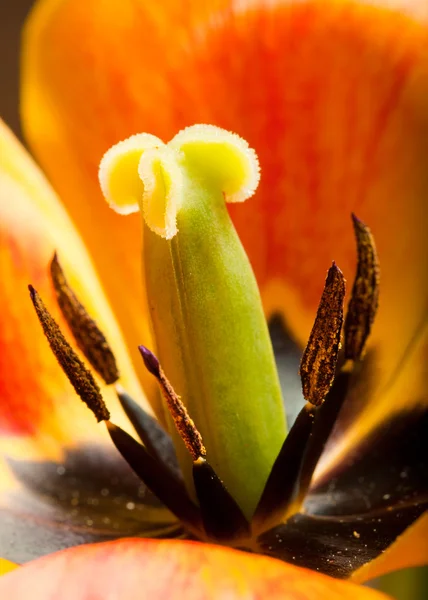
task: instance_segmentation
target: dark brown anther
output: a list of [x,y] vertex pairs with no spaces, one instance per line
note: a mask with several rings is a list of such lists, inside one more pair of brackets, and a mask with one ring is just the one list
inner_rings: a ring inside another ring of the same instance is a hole
[[158,381],[163,396],[175,425],[194,462],[201,457],[205,457],[206,450],[203,444],[202,438],[180,397],[176,393],[164,373],[160,365],[158,360],[153,353],[144,346],[138,346],[144,361],[145,365],[149,372],[155,376]]
[[79,358],[66,340],[58,325],[48,311],[36,290],[29,284],[30,295],[37,315],[52,351],[70,382],[73,386],[76,392],[83,401],[94,414],[98,422],[109,419],[110,416],[103,399],[99,388],[90,372]]
[[329,270],[314,324],[300,364],[300,372],[304,398],[313,405],[318,406],[322,403],[329,390],[334,378],[340,344],[340,337],[343,320],[343,305],[345,293],[345,280],[339,268],[333,263]]
[[368,227],[354,215],[352,217],[357,245],[358,259],[357,270],[344,327],[345,359],[357,360],[361,357],[375,317],[378,306],[379,294],[379,281],[380,275],[378,259],[374,239]]
[[60,309],[76,341],[77,345],[94,369],[102,378],[106,384],[111,384],[117,381],[119,377],[119,373],[114,355],[104,335],[98,327],[95,321],[91,318],[70,287],[66,279],[56,253],[55,253],[50,266],[51,276]]

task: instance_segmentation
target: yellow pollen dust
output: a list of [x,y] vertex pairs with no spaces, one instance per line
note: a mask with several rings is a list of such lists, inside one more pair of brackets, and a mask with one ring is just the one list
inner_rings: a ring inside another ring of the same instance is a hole
[[99,179],[102,192],[110,207],[120,214],[128,214],[140,210],[148,227],[163,238],[170,239],[177,234],[177,214],[186,198],[186,187],[190,178],[198,180],[203,185],[222,192],[226,202],[242,202],[253,195],[258,185],[260,177],[259,163],[256,154],[241,137],[235,134],[211,125],[194,125],[181,131],[167,145],[155,136],[148,134],[137,134],[111,147],[102,158],[99,169]]

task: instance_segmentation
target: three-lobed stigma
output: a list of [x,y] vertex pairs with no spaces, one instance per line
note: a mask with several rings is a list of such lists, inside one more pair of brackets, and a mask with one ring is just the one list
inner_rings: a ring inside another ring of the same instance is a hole
[[148,227],[159,236],[170,239],[177,234],[177,214],[186,198],[187,189],[195,175],[208,188],[216,188],[222,192],[226,202],[241,202],[253,195],[258,185],[260,177],[258,160],[255,153],[242,138],[235,134],[211,125],[195,125],[185,129],[178,134],[167,144],[155,136],[148,134],[137,134],[115,145],[107,151],[100,163],[99,178],[102,191],[110,206],[119,214],[128,214],[140,210]]

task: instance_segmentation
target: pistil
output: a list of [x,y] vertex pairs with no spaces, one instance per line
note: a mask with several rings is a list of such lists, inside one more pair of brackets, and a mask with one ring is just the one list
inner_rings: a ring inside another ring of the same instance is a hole
[[[158,356],[169,379],[202,436],[210,464],[248,518],[252,515],[286,433],[284,408],[270,339],[257,285],[250,265],[228,214],[225,202],[241,202],[254,193],[260,177],[257,156],[240,137],[215,127],[199,125],[185,129],[167,144],[141,134],[119,144],[108,151],[101,162],[100,175],[101,186],[110,206],[140,209],[143,219],[143,260],[149,305]],[[177,454],[190,495],[195,497],[192,458],[168,415],[170,432],[176,444]],[[140,141],[139,157],[136,149]]]

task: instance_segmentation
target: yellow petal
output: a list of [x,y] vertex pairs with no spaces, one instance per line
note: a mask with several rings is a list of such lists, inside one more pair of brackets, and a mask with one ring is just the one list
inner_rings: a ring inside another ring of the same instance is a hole
[[387,573],[401,569],[419,566],[426,566],[428,562],[428,514],[424,514],[407,530],[382,554],[380,554],[378,558],[359,569],[352,575],[351,580],[357,583],[373,579]]
[[[98,442],[107,437],[101,428],[97,427],[93,417],[77,397],[51,352],[30,302],[27,286],[30,282],[36,287],[71,341],[71,335],[59,312],[49,274],[49,264],[54,252],[58,253],[70,283],[90,313],[104,332],[117,357],[123,386],[141,402],[147,406],[134,373],[119,329],[99,283],[89,256],[71,221],[44,177],[23,148],[4,124],[0,123],[0,274],[2,283],[0,333],[1,362],[0,367],[1,406],[0,415],[0,449],[14,458],[60,458],[62,446],[74,447],[83,441]],[[119,422],[125,420],[112,389],[103,385],[103,396]]]

